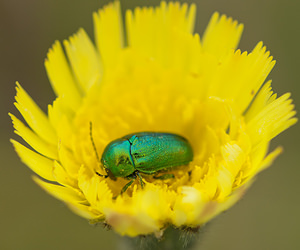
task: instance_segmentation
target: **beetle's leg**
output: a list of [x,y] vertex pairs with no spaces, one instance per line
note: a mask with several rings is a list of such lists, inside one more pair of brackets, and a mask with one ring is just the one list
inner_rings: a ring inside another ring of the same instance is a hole
[[108,175],[103,175],[99,173],[97,171],[95,172],[98,176],[106,178],[110,176]]
[[131,181],[126,184],[122,189],[120,194],[123,194],[134,181],[136,178],[132,178]]
[[174,174],[164,174],[160,176],[153,176],[154,179],[166,180],[167,179],[174,178],[175,177]]
[[144,183],[141,176],[139,172],[137,170],[136,174],[139,178],[141,185],[142,188],[144,188]]

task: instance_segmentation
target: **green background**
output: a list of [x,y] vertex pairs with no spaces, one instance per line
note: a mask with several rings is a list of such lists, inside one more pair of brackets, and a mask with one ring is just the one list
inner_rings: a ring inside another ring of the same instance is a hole
[[[32,173],[18,158],[9,142],[9,138],[18,138],[14,133],[7,112],[18,114],[13,105],[15,92],[15,83],[17,79],[44,111],[53,100],[54,95],[46,76],[43,63],[48,49],[56,39],[62,41],[82,27],[93,37],[92,13],[109,1],[93,0],[82,1],[78,0],[0,0],[0,37],[1,121],[0,213],[0,249],[116,249],[118,244],[116,235],[111,231],[107,231],[100,226],[90,226],[88,222],[69,211],[64,204],[48,195],[31,180]],[[270,169],[260,174],[253,186],[241,201],[231,209],[213,220],[205,230],[205,234],[196,249],[212,250],[217,249],[246,250],[275,249],[300,249],[300,205],[299,128],[298,124],[272,141],[272,149],[277,145],[283,145],[285,150]],[[216,11],[226,14],[245,24],[245,28],[239,48],[250,51],[261,39],[278,62],[268,78],[273,80],[273,89],[280,95],[286,92],[291,92],[298,111],[300,98],[299,77],[300,1],[296,0],[239,0],[185,1],[197,3],[196,32],[202,34],[212,13]],[[144,0],[130,1],[120,0],[124,10],[138,5],[157,5],[159,1]]]

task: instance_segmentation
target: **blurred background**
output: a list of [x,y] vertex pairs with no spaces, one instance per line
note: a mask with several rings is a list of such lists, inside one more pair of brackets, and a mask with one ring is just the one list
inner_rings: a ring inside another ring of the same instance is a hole
[[[97,10],[109,1],[99,0],[42,0],[0,0],[0,38],[1,120],[0,215],[0,249],[45,249],[117,249],[116,234],[99,226],[91,226],[88,222],[69,211],[64,204],[48,195],[31,180],[32,173],[18,158],[9,142],[9,138],[18,138],[13,132],[11,122],[7,114],[11,112],[20,116],[13,105],[15,92],[15,83],[17,79],[41,108],[46,111],[47,105],[53,101],[54,95],[47,78],[44,68],[44,60],[48,50],[54,41],[66,39],[82,26],[93,39],[92,12]],[[299,123],[273,140],[272,149],[277,145],[283,145],[285,150],[272,167],[259,175],[254,185],[241,201],[228,211],[215,219],[210,223],[196,249],[212,250],[217,249],[245,250],[286,249],[300,249],[300,186],[299,148],[300,134]],[[268,78],[273,80],[273,89],[280,95],[286,92],[291,92],[297,109],[300,109],[300,84],[299,77],[300,1],[294,0],[209,0],[179,1],[197,4],[196,32],[202,34],[213,12],[217,11],[229,15],[246,25],[239,48],[250,51],[261,39],[278,62]],[[152,0],[121,0],[123,9],[146,5],[157,5],[160,1]]]

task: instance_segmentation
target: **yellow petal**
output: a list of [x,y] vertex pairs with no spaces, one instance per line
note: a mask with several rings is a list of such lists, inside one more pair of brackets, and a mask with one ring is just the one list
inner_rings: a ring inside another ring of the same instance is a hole
[[[149,58],[157,60],[165,65],[175,64],[179,70],[182,65],[183,69],[188,67],[194,61],[189,59],[194,56],[196,59],[195,51],[191,49],[196,47],[194,42],[193,44],[193,36],[192,35],[195,17],[196,7],[193,3],[188,9],[187,4],[171,3],[161,2],[160,6],[156,8],[136,8],[133,12],[129,10],[126,13],[126,20],[127,36],[129,47],[149,57]],[[201,45],[198,41],[197,46]],[[181,51],[183,53],[177,53]]]
[[26,126],[18,119],[13,115],[9,114],[12,120],[15,129],[15,133],[19,135],[21,137],[34,149],[41,154],[49,158],[54,159],[58,159],[57,148],[57,147],[46,142],[40,137],[37,135],[30,129]]
[[163,225],[163,221],[159,219],[169,217],[171,213],[170,204],[175,197],[175,195],[170,192],[166,192],[166,188],[160,188],[150,183],[147,183],[143,190],[139,190],[139,192],[133,192],[134,199],[130,198],[128,199],[120,197],[117,198],[115,203],[108,203],[104,208],[104,212],[108,223],[114,227],[114,229],[122,235],[127,235],[133,237],[142,234],[148,234],[152,232],[158,232]]
[[141,215],[133,215],[121,213],[112,210],[108,208],[106,211],[106,219],[107,223],[113,227],[115,231],[122,235],[127,235],[131,237],[134,237],[140,235],[140,234],[145,235],[150,234],[150,233],[159,231],[159,227],[158,229],[155,222],[151,217],[145,217],[140,214]]
[[260,166],[259,171],[262,171],[269,167],[278,156],[282,153],[283,149],[282,147],[277,147],[276,149],[267,155],[267,157],[265,157],[265,159],[261,162]]
[[64,45],[74,74],[83,92],[87,92],[94,84],[99,84],[101,79],[103,75],[103,71],[101,63],[99,54],[86,33],[82,28],[76,34],[69,38],[69,41],[67,40],[64,41]]
[[51,195],[60,200],[71,203],[77,203],[86,204],[86,200],[84,196],[78,191],[74,189],[68,188],[63,186],[50,183],[46,182],[35,176],[32,176],[33,180],[42,188]]
[[204,34],[202,43],[204,51],[213,55],[220,59],[227,55],[231,50],[235,50],[239,42],[243,29],[243,24],[239,24],[231,18],[226,17],[225,15],[219,16],[219,13],[215,12],[213,15],[206,29]]
[[249,109],[250,110],[247,110],[245,117],[245,119],[247,122],[252,119],[253,119],[255,115],[261,111],[267,104],[273,101],[277,98],[277,95],[273,93],[271,86],[271,81],[266,82],[259,92],[255,98]]
[[[61,129],[62,123],[66,122],[61,120],[72,120],[72,119],[74,115],[74,111],[67,106],[69,105],[66,105],[65,100],[61,97],[57,97],[55,101],[54,101],[52,105],[48,105],[48,114],[49,120],[51,124],[55,129],[59,139],[60,138],[62,137],[61,132],[62,134]],[[70,126],[66,126],[64,130],[64,133],[66,133],[68,128],[70,128]]]
[[18,142],[14,140],[10,140],[21,159],[30,169],[43,178],[50,181],[55,181],[55,179],[53,175],[53,164],[54,164],[53,160],[51,160],[27,148]]
[[101,57],[104,67],[113,67],[118,57],[121,50],[124,46],[123,29],[122,19],[120,7],[120,2],[118,1],[113,2],[115,3],[111,3],[98,11],[98,12],[93,13],[94,27],[94,31],[96,43],[97,48],[100,53]]
[[99,205],[100,201],[104,203],[106,199],[107,200],[111,201],[113,197],[112,193],[109,189],[105,181],[100,181],[100,177],[90,170],[84,166],[81,166],[78,179],[78,185],[81,191],[82,191],[86,198],[92,206],[97,207],[99,212],[103,213],[103,206]]
[[76,214],[91,221],[90,223],[93,223],[93,221],[99,222],[98,221],[104,220],[104,215],[100,213],[96,210],[91,208],[91,206],[87,205],[79,204],[81,203],[77,203],[73,202],[75,203],[69,203],[67,204],[71,211],[72,211]]
[[58,151],[59,155],[60,162],[64,168],[67,173],[73,178],[78,178],[78,172],[80,168],[81,165],[74,159],[74,155],[73,155],[71,150],[67,148],[62,144],[61,144]]
[[219,63],[213,75],[211,75],[212,79],[209,83],[207,96],[216,96],[220,98],[233,101],[235,110],[239,113],[241,113],[247,108],[269,73],[275,64],[275,61],[272,61],[272,57],[269,57],[269,52],[266,52],[266,48],[262,47],[262,43],[259,43],[253,51],[249,55],[245,52],[241,54],[239,50],[235,52],[232,50],[228,53],[227,57]]
[[65,105],[69,107],[71,110],[76,111],[81,103],[81,94],[79,88],[76,83],[73,76],[65,56],[62,48],[60,42],[56,41],[53,46],[49,51],[47,57],[45,61],[45,67],[51,84],[57,96],[64,99]]
[[54,162],[53,173],[54,179],[55,177],[56,182],[66,187],[74,188],[78,188],[77,181],[76,179],[72,178],[59,162],[55,161]]
[[207,203],[207,198],[205,194],[196,189],[197,188],[187,186],[183,186],[180,190],[181,190],[181,194],[176,198],[176,201],[173,210],[174,214],[172,214],[172,221],[174,225],[179,227],[183,225],[196,226],[195,221],[196,218],[202,213],[206,203]]
[[19,84],[18,82],[16,83],[17,87],[16,86],[17,93],[15,98],[16,100],[15,105],[24,118],[27,123],[37,134],[39,136],[48,143],[56,145],[57,143],[57,138],[56,134],[47,117],[44,113],[35,103],[31,98]]
[[273,101],[268,103],[260,112],[256,114],[256,116],[248,122],[247,128],[247,132],[251,138],[254,145],[260,142],[264,137],[268,141],[275,137],[284,130],[296,123],[297,119],[292,117],[297,113],[293,110],[295,106],[291,104],[292,100],[289,98],[291,94],[287,93]]

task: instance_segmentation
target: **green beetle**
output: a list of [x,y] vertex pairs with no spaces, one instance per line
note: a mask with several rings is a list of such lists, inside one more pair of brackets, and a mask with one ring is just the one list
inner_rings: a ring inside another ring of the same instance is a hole
[[[119,177],[128,178],[132,180],[124,186],[121,192],[121,194],[126,191],[136,178],[139,177],[142,188],[144,184],[140,173],[149,174],[156,174],[163,170],[170,170],[175,167],[187,164],[193,160],[193,151],[189,142],[183,137],[176,134],[168,133],[146,132],[138,132],[140,133],[130,134],[109,143],[104,150],[100,161],[109,175],[104,176],[105,177],[111,176],[112,178]],[[92,139],[94,149],[95,145]],[[97,173],[98,175],[103,176],[103,175]],[[91,133],[91,140],[92,138],[92,131]]]

